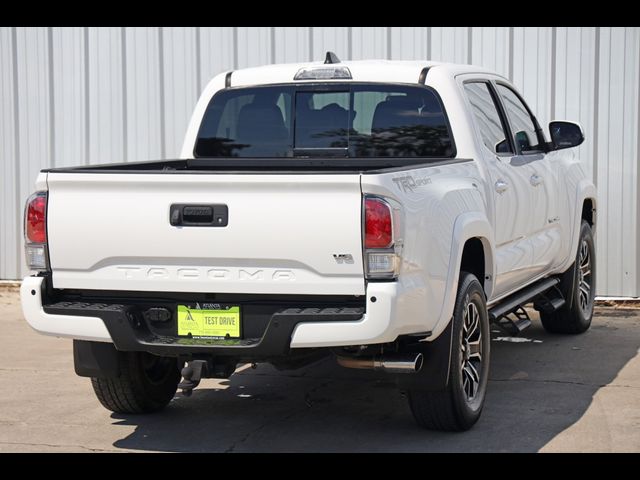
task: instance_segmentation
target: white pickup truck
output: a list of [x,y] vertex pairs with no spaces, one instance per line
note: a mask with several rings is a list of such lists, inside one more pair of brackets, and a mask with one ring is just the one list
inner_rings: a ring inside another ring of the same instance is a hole
[[200,97],[188,128],[179,160],[43,169],[25,211],[25,255],[34,275],[25,278],[20,291],[25,318],[40,333],[74,339],[75,373],[90,377],[99,402],[114,412],[139,413],[162,410],[180,388],[187,396],[203,377],[230,377],[238,364],[268,362],[281,369],[296,368],[331,353],[343,367],[378,369],[395,378],[407,396],[417,424],[436,430],[467,430],[478,420],[484,403],[489,372],[490,321],[516,333],[532,323],[522,306],[532,301],[549,333],[580,333],[589,328],[594,306],[596,194],[573,149],[585,139],[579,124],[561,121],[549,123],[549,141],[526,102],[506,78],[478,67],[421,61],[341,61],[329,51],[325,62],[275,65],[225,72],[213,78]]

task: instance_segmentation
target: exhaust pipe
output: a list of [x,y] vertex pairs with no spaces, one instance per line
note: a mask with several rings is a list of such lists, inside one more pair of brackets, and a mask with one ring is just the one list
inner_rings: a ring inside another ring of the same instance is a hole
[[387,356],[379,357],[365,357],[361,358],[337,356],[337,361],[339,365],[348,368],[382,370],[389,373],[414,373],[421,370],[423,362],[423,356],[421,352],[416,354]]

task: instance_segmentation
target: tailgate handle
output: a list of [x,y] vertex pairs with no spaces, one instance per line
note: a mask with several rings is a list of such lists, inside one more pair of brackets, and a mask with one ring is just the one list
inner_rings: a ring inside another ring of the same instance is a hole
[[189,226],[212,227],[226,227],[228,224],[228,209],[227,205],[214,204],[172,204],[170,208],[170,224],[173,226]]

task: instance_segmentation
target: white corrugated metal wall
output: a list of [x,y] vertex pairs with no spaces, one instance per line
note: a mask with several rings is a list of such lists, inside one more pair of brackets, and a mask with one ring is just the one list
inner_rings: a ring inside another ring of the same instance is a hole
[[554,118],[578,120],[584,125],[587,139],[579,151],[600,192],[598,219],[599,295],[640,296],[639,120],[640,110],[640,28],[468,27],[298,27],[138,28],[0,28],[0,167],[2,172],[0,198],[0,279],[17,279],[25,272],[21,244],[22,203],[32,189],[37,172],[44,167],[176,157],[196,98],[207,81],[219,71],[269,63],[320,60],[326,50],[333,50],[342,58],[430,59],[482,65],[504,74],[516,83],[543,124]]

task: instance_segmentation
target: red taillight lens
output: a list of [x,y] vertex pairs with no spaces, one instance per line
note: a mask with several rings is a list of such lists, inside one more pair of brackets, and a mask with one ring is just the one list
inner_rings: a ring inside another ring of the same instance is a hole
[[33,197],[29,202],[27,206],[27,212],[25,222],[26,237],[28,242],[41,244],[47,242],[46,231],[46,196],[39,195]]
[[365,248],[388,248],[392,246],[393,242],[392,213],[390,206],[382,200],[377,198],[365,198]]

